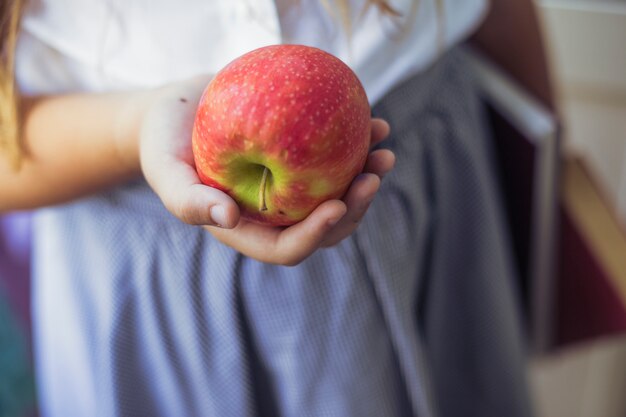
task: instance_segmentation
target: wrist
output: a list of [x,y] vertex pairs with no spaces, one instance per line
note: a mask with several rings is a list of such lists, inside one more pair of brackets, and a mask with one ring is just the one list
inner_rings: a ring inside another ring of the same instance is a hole
[[132,175],[138,175],[141,173],[140,160],[140,134],[145,116],[158,90],[139,90],[126,93],[122,93],[120,106],[117,111],[114,136],[116,149],[118,160],[125,171]]

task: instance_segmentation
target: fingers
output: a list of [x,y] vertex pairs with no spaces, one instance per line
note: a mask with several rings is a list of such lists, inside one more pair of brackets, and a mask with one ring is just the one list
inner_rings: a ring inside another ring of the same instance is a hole
[[[347,208],[346,214],[340,220],[327,234],[322,240],[321,247],[327,247],[335,245],[355,231],[373,200],[380,186],[382,178],[393,169],[396,159],[392,151],[384,149],[380,149],[370,152],[364,168],[364,173],[358,176],[353,182],[343,199]],[[373,118],[371,124],[371,149],[382,141],[390,134],[390,126],[384,119]]]
[[384,140],[390,133],[390,126],[385,120],[377,118],[373,118],[371,122],[371,140],[370,147],[373,147]]
[[343,217],[327,235],[322,242],[323,247],[333,246],[350,235],[357,228],[379,189],[381,181],[378,175],[370,173],[365,173],[358,176],[352,184],[343,200],[347,208],[347,212]]
[[239,210],[237,204],[226,194],[214,188],[201,184],[193,167],[182,162],[174,160],[162,165],[162,172],[168,174],[154,175],[149,178],[150,184],[160,197],[167,209],[183,222],[194,225],[213,225],[225,228],[234,228],[239,220]]
[[382,149],[371,152],[369,155],[364,168],[364,172],[374,174],[381,178],[383,178],[388,172],[392,170],[395,164],[396,159],[394,154],[392,151],[385,149]]
[[243,221],[237,227],[232,230],[217,229],[212,227],[207,228],[219,241],[235,249],[245,255],[263,262],[288,266],[297,265],[309,256],[320,247],[322,241],[328,233],[346,213],[346,207],[343,202],[336,200],[324,202],[318,207],[304,220],[288,228],[276,228]]
[[281,264],[293,266],[305,259],[318,249],[329,232],[344,218],[347,213],[347,208],[345,204],[338,200],[332,200],[323,203],[319,206],[304,220],[284,230],[280,235],[278,241],[278,247],[286,251],[287,257],[280,260]]

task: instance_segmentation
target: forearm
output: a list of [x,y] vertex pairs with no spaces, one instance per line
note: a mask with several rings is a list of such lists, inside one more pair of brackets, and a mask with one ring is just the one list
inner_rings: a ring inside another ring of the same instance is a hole
[[135,93],[83,94],[23,98],[21,105],[23,125],[22,132],[25,153],[20,171],[10,169],[8,161],[0,155],[0,212],[19,209],[27,209],[66,202],[123,182],[140,175],[138,140],[142,114],[148,104],[151,92]]

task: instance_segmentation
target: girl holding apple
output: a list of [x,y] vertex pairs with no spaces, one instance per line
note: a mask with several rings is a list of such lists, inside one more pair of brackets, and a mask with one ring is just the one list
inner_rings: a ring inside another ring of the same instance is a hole
[[[42,414],[51,417],[96,416],[421,416],[530,417],[510,254],[491,164],[482,111],[461,44],[480,23],[488,7],[486,0],[446,0],[232,1],[9,0],[1,4],[2,52],[0,114],[0,211],[37,208],[35,223],[33,294],[35,351]],[[343,199],[323,202],[305,220],[286,228],[271,228],[242,220],[238,206],[227,194],[201,184],[193,165],[190,141],[196,106],[210,76],[238,55],[275,42],[314,45],[344,59],[360,77],[373,107],[371,147],[365,169],[353,182]]]

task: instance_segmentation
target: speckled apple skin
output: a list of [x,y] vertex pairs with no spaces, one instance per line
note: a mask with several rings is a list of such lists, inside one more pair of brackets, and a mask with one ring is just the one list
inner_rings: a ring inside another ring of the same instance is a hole
[[[198,106],[193,132],[193,149],[196,168],[203,183],[226,192],[238,202],[243,217],[254,222],[277,226],[291,225],[303,219],[325,200],[342,198],[353,179],[363,170],[370,144],[371,112],[365,91],[354,72],[339,59],[319,49],[300,45],[276,45],[257,49],[234,60],[219,72],[206,88]],[[271,170],[266,195],[267,211],[259,210],[258,197],[262,165]]]

